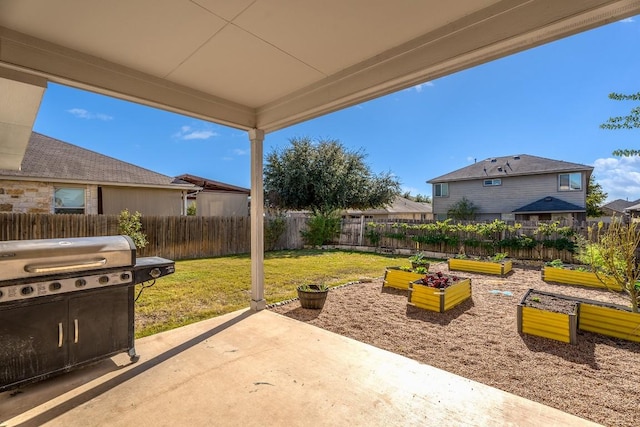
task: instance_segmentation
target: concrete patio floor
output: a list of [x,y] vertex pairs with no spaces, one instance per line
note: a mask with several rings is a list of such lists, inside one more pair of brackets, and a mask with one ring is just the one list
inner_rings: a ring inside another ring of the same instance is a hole
[[440,370],[374,347],[268,311],[254,312],[243,310],[138,340],[135,345],[141,359],[133,365],[125,353],[87,367],[14,391],[0,393],[0,426],[256,426],[260,425],[319,426],[580,426],[598,425],[555,409]]

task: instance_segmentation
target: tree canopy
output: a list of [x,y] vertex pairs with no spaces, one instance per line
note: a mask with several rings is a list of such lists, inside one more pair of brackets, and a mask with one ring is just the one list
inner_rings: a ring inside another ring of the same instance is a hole
[[595,176],[591,175],[588,184],[586,195],[586,209],[587,217],[598,217],[603,215],[603,211],[600,209],[600,205],[606,200],[608,194],[604,192],[601,185],[595,181]]
[[366,209],[380,207],[391,202],[399,194],[400,182],[390,173],[373,174],[364,160],[366,156],[363,151],[349,151],[338,140],[324,139],[315,142],[307,137],[289,139],[291,146],[283,150],[274,150],[267,155],[264,171],[264,181],[265,199],[268,204],[284,209],[299,210],[310,210],[314,213],[327,214],[339,209]]
[[[603,129],[615,130],[622,129],[629,129],[640,128],[640,106],[631,109],[630,113],[625,116],[610,117],[606,122],[599,126]],[[608,95],[610,99],[618,101],[640,101],[640,92],[633,94],[628,94],[612,93]],[[640,155],[640,149],[618,149],[613,152],[613,155],[627,157]]]

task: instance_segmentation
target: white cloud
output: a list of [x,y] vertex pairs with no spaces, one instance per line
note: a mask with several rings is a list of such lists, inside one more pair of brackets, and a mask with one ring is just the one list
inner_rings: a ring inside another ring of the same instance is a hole
[[632,201],[640,198],[640,157],[635,156],[631,157],[611,158],[603,158],[597,159],[594,163],[594,170],[593,174],[596,182],[601,185],[604,192],[608,193],[607,201],[612,201],[618,199],[628,200]]
[[233,153],[240,156],[244,155],[248,155],[249,154],[249,150],[235,149],[234,148]]
[[432,87],[435,85],[431,82],[424,82],[426,83],[416,85],[410,88],[404,90],[408,91],[412,91],[414,90],[419,93],[426,87]]
[[112,116],[102,113],[93,113],[81,108],[73,108],[66,111],[76,117],[89,120],[98,119],[96,120],[109,121],[114,118]]
[[626,23],[631,23],[635,22],[633,18],[634,17],[630,17],[625,19],[619,21],[619,22]]
[[205,140],[219,135],[215,131],[206,128],[200,129],[195,129],[190,126],[182,126],[179,131],[174,134],[173,136],[178,139],[185,140],[196,140],[194,139]]

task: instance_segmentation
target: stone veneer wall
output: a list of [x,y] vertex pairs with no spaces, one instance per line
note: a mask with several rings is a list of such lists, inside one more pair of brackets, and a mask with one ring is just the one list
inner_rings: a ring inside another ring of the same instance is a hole
[[[0,212],[21,213],[39,213],[48,214],[54,212],[53,201],[55,184],[51,183],[34,181],[22,181],[0,180]],[[97,185],[82,185],[65,185],[74,188],[85,187],[85,214],[97,214]]]

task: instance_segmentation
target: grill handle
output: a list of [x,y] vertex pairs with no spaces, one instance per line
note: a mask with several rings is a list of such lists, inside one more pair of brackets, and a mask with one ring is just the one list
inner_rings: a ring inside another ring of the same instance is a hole
[[32,273],[51,273],[69,271],[86,268],[97,268],[105,265],[107,261],[105,257],[100,259],[92,260],[73,264],[55,265],[40,264],[36,265],[27,265],[24,267],[25,271]]
[[75,329],[74,336],[74,343],[78,343],[78,338],[79,333],[78,324],[78,319],[74,319],[74,331]]
[[59,334],[58,339],[58,346],[59,348],[62,347],[63,343],[63,325],[64,324],[60,323],[58,325],[58,330]]

